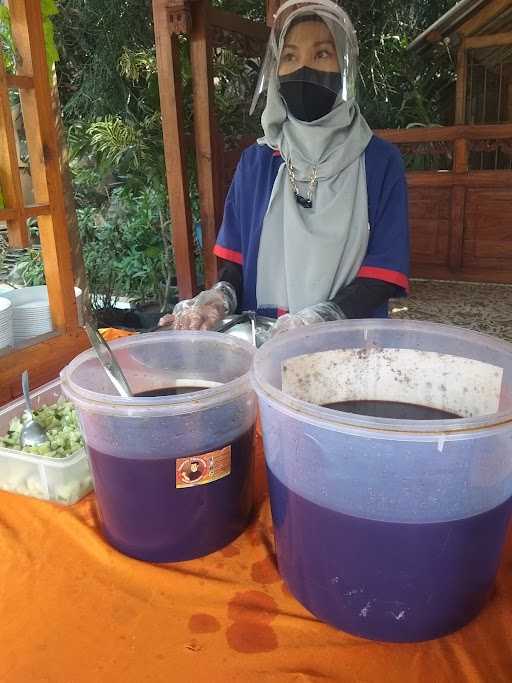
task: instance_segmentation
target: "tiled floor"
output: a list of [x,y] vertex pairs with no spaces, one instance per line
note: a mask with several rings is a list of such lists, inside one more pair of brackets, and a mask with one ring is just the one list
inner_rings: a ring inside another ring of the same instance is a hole
[[390,301],[390,311],[393,318],[424,320],[456,325],[496,336],[512,342],[512,285],[485,284],[419,280],[413,280],[410,294],[408,298]]

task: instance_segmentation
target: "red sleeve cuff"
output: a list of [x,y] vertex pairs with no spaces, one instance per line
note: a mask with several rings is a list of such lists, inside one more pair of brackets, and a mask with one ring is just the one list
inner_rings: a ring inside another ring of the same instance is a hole
[[228,249],[218,244],[213,248],[213,253],[218,257],[222,259],[230,261],[238,264],[243,266],[243,257],[241,253],[233,250]]
[[408,293],[410,289],[409,279],[404,274],[397,271],[382,268],[366,266],[362,266],[358,272],[357,277],[376,279],[391,283],[400,286]]

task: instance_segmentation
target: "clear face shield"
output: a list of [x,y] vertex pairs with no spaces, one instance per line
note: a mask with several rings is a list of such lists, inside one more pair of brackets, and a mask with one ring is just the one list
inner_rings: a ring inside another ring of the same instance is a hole
[[280,93],[287,105],[289,112],[303,120],[314,120],[319,112],[330,110],[336,101],[347,101],[354,98],[357,78],[358,45],[356,35],[350,20],[345,11],[331,0],[287,0],[277,12],[251,106],[252,114],[262,93],[267,90],[270,80],[276,79]]

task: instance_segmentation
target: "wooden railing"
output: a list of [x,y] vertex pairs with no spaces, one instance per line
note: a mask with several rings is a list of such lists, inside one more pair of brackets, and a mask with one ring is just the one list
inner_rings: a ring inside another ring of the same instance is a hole
[[377,135],[397,145],[404,155],[419,155],[430,154],[448,155],[451,159],[451,168],[445,170],[450,170],[454,173],[462,173],[473,172],[482,169],[472,168],[470,162],[470,153],[475,152],[486,153],[501,150],[512,160],[512,123],[493,125],[470,125],[446,127],[419,128],[375,131]]
[[470,164],[471,155],[476,152],[480,154],[501,152],[508,159],[512,159],[512,124],[464,126],[377,131],[378,135],[397,145],[405,155],[418,155],[432,153],[432,145],[445,145],[436,149],[450,157],[451,167],[446,170],[411,171],[407,173],[412,244],[412,271],[415,276],[448,279],[512,283],[512,170],[474,170]]

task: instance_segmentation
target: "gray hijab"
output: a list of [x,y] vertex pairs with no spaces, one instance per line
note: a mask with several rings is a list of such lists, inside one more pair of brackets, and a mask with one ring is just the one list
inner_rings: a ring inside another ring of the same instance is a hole
[[[266,106],[261,119],[264,135],[258,142],[279,151],[285,162],[278,171],[263,224],[257,265],[257,308],[277,308],[295,312],[333,297],[339,289],[355,278],[366,253],[369,235],[368,206],[364,153],[372,134],[354,99],[345,100],[339,95],[332,110],[323,118],[310,122],[300,121],[289,114],[280,94],[277,70],[269,78]],[[306,194],[306,183],[316,167],[318,181],[313,197],[313,208],[304,208],[297,203],[288,175],[287,163],[292,164],[301,194]],[[341,25],[339,32],[332,29],[340,61],[341,57],[340,41],[344,39]],[[291,13],[287,24],[300,14],[312,14],[311,5]],[[279,42],[278,64],[284,41],[284,29]],[[323,16],[322,8],[316,5],[314,13]],[[332,24],[332,14],[328,14],[328,24]]]

